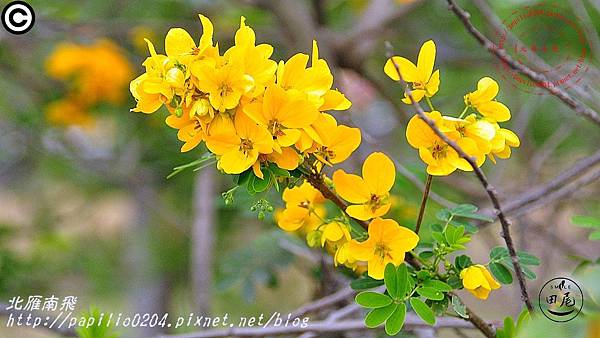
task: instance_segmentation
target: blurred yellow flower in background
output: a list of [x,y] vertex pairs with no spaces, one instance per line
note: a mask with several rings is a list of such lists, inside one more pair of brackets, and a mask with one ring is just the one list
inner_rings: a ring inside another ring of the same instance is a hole
[[[110,40],[102,39],[90,45],[85,45],[66,42],[59,44],[46,60],[45,67],[48,74],[55,79],[65,82],[67,89],[66,95],[68,99],[49,106],[46,113],[52,123],[64,125],[78,125],[82,124],[89,125],[93,119],[88,111],[96,105],[104,102],[114,104],[122,103],[125,99],[124,90],[129,82],[133,73],[131,65],[120,48]],[[66,108],[67,103],[75,107]]]

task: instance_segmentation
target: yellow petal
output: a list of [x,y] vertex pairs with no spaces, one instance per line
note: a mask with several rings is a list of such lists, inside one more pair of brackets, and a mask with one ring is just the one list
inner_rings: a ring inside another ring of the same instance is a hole
[[420,78],[420,82],[424,83],[428,82],[432,74],[435,60],[436,52],[436,48],[435,44],[431,39],[423,44],[420,50],[418,57],[417,68]]
[[417,148],[428,147],[432,146],[435,140],[439,139],[439,138],[427,123],[421,119],[418,115],[414,115],[410,120],[407,126],[406,133],[406,137],[408,142],[412,147]]
[[476,109],[483,115],[498,122],[503,122],[508,121],[511,117],[510,110],[503,104],[499,102],[495,101],[490,101],[476,105]]
[[212,23],[209,18],[201,14],[199,14],[199,18],[200,18],[203,30],[202,35],[200,39],[199,46],[200,49],[204,49],[208,46],[212,46],[213,42],[212,40],[213,34],[213,27]]
[[235,149],[230,151],[229,151],[222,155],[219,160],[220,167],[228,174],[238,174],[250,168],[253,164],[258,158],[258,150],[253,150],[245,152],[239,151],[239,149]]
[[369,239],[360,243],[359,241],[353,240],[348,243],[348,250],[350,254],[354,259],[362,261],[369,261],[374,254],[374,242]]
[[336,192],[345,200],[351,203],[360,204],[367,202],[371,197],[368,186],[361,177],[353,174],[348,174],[343,170],[340,169],[333,173],[333,180]]
[[394,164],[389,157],[380,152],[374,152],[368,156],[363,164],[362,171],[364,180],[370,190],[370,192],[376,195],[382,195],[390,191],[395,181],[395,175],[396,173]]
[[406,58],[397,56],[393,56],[392,58],[388,59],[384,67],[384,73],[393,80],[398,81],[400,80],[400,76],[398,74],[398,70],[399,70],[403,80],[406,82],[415,82],[419,81],[419,73],[416,65]]
[[385,263],[384,259],[383,259],[378,256],[373,256],[368,262],[368,275],[374,279],[380,280],[384,278]]
[[171,57],[175,57],[185,55],[189,55],[196,46],[194,41],[188,32],[181,28],[173,28],[168,31],[165,40],[165,49],[167,56]]

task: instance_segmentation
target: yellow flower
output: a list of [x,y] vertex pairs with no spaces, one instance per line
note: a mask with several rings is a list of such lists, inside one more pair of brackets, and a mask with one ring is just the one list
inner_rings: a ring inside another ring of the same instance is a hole
[[496,161],[495,156],[500,157],[498,158],[506,159],[510,157],[512,152],[511,147],[520,147],[520,141],[517,135],[513,131],[504,128],[500,128],[497,123],[494,125],[496,129],[495,137],[491,141],[491,145],[492,149],[488,156],[495,164]]
[[340,92],[330,89],[333,84],[333,76],[325,60],[319,59],[317,42],[313,41],[312,63],[310,67],[307,67],[309,59],[308,55],[300,53],[294,55],[286,62],[281,61],[278,65],[277,74],[277,83],[286,90],[298,91],[306,95],[307,99],[319,110],[341,110],[349,108],[351,104]]
[[338,125],[334,117],[328,114],[322,113],[317,120],[311,127],[303,129],[316,143],[313,150],[306,150],[313,153],[322,162],[329,165],[340,163],[347,159],[358,147],[361,141],[361,133],[359,128],[353,128],[343,125]]
[[257,102],[249,104],[244,107],[244,112],[256,122],[262,126],[267,128],[275,141],[275,151],[280,153],[282,147],[289,147],[296,143],[301,137],[301,129],[308,127],[319,117],[319,112],[305,99],[301,96],[290,93],[286,93],[279,85],[271,85],[266,90],[262,102]]
[[245,25],[245,18],[241,16],[240,27],[235,35],[235,45],[225,52],[224,57],[228,60],[234,60],[242,65],[245,69],[245,73],[252,77],[254,85],[254,89],[248,94],[251,98],[262,94],[268,84],[274,83],[275,79],[275,73],[277,69],[277,63],[270,59],[273,52],[273,47],[268,44],[255,45],[256,41],[255,33],[249,26]]
[[500,284],[494,279],[486,268],[482,265],[473,265],[462,270],[459,277],[462,279],[463,285],[466,289],[476,297],[483,300],[487,299],[491,291],[500,288]]
[[83,127],[88,127],[93,125],[95,121],[89,112],[85,111],[79,102],[67,98],[58,100],[51,103],[46,107],[46,116],[49,122],[55,125],[62,126],[68,126],[75,125]]
[[[272,137],[266,129],[258,125],[243,113],[236,113],[234,119],[234,125],[235,129],[227,129],[216,132],[211,131],[207,138],[206,142],[208,149],[219,157],[218,165],[225,173],[232,174],[238,174],[248,169],[258,160],[259,154],[270,154],[273,150],[273,142]],[[211,125],[209,130],[213,130]]]
[[351,255],[358,260],[368,262],[368,275],[375,279],[383,279],[385,266],[389,263],[399,266],[404,260],[405,254],[415,248],[419,240],[419,236],[410,229],[400,226],[395,220],[376,218],[369,225],[368,231],[369,237],[366,241],[360,242],[353,240],[349,243],[348,249]]
[[68,96],[73,100],[77,100],[81,106],[90,107],[101,102],[116,104],[121,103],[124,98],[124,89],[132,76],[131,66],[124,53],[115,43],[106,39],[101,39],[89,45],[82,45],[64,42],[59,44],[56,48],[48,57],[45,64],[48,74],[57,79],[67,82],[69,91]]
[[253,89],[254,81],[250,75],[245,74],[243,66],[235,63],[228,63],[216,69],[213,64],[206,62],[197,62],[192,65],[191,70],[192,74],[197,77],[198,89],[209,94],[209,101],[215,109],[221,112],[235,108],[239,103],[242,95]]
[[477,90],[465,95],[464,100],[467,105],[476,109],[480,114],[493,121],[501,122],[508,121],[511,117],[510,110],[503,104],[494,100],[499,91],[499,87],[496,81],[489,77],[484,77],[478,81]]
[[338,170],[334,173],[333,178],[336,192],[345,200],[356,205],[351,205],[346,208],[346,212],[352,217],[361,220],[366,220],[385,215],[389,210],[391,205],[389,192],[393,186],[395,179],[395,167],[392,161],[384,154],[380,152],[375,152],[368,156],[363,164],[362,171],[363,177],[352,174],[348,174],[343,170]]
[[182,152],[186,152],[191,150],[200,144],[205,139],[206,135],[199,117],[194,116],[190,117],[190,115],[185,113],[180,117],[173,114],[169,115],[166,119],[166,124],[171,127],[178,130],[177,136],[179,140],[184,142],[180,150]]
[[[457,153],[439,137],[435,133],[417,114],[411,118],[407,126],[406,135],[408,143],[413,147],[419,150],[419,156],[427,165],[427,174],[442,176],[450,174],[456,170],[459,157]],[[438,126],[441,125],[441,114],[436,111],[426,113],[427,117],[434,120]]]
[[[414,101],[419,102],[425,96],[430,97],[434,96],[438,91],[440,83],[440,75],[439,70],[433,71],[436,52],[436,47],[434,41],[430,40],[423,44],[419,52],[417,65],[404,57],[394,56],[385,63],[384,72],[392,79],[396,81],[400,80],[395,64],[397,65],[404,81],[412,84],[412,94]],[[407,104],[412,104],[410,99],[406,94],[402,101]]]
[[291,188],[286,188],[283,193],[283,199],[286,204],[286,208],[282,213],[278,220],[278,226],[285,231],[295,231],[309,224],[315,223],[315,218],[324,217],[325,209],[320,205],[326,201],[321,193],[306,181],[299,186]]
[[200,14],[199,15],[203,29],[203,33],[198,45],[198,47],[188,32],[181,28],[173,28],[168,31],[165,40],[165,51],[168,58],[172,61],[188,66],[193,60],[197,60],[208,54],[214,57],[215,51],[212,46],[213,26],[210,20],[206,17]]
[[347,241],[351,240],[351,236],[349,231],[349,227],[347,224],[337,221],[333,221],[323,225],[321,229],[322,229],[321,242],[321,246],[324,246],[327,241],[332,242],[337,242],[342,240]]

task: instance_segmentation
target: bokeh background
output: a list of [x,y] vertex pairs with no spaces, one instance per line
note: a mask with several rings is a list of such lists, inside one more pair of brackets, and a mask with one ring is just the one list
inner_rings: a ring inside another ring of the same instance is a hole
[[[331,266],[331,257],[307,247],[302,240],[279,231],[270,214],[262,221],[250,209],[255,197],[237,191],[233,205],[226,205],[220,194],[233,186],[232,180],[210,167],[198,172],[187,171],[167,180],[173,168],[201,157],[201,149],[182,154],[174,131],[165,125],[166,109],[150,115],[128,112],[135,103],[128,90],[129,81],[142,72],[141,63],[148,54],[143,38],[150,38],[161,52],[164,48],[164,37],[170,27],[183,27],[198,39],[201,33],[198,12],[211,18],[222,50],[231,45],[242,14],[257,33],[257,40],[275,46],[274,60],[286,59],[297,52],[310,53],[312,39],[317,39],[322,53],[336,74],[336,84],[354,104],[349,111],[335,114],[344,123],[362,128],[363,144],[343,166],[355,171],[372,150],[384,151],[397,161],[399,172],[394,192],[394,215],[403,224],[413,228],[421,196],[424,166],[404,139],[405,124],[414,111],[400,102],[402,88],[382,74],[387,52],[383,41],[390,41],[397,53],[414,60],[423,41],[434,39],[437,45],[436,68],[441,69],[441,88],[433,103],[446,113],[461,111],[463,95],[473,90],[481,76],[497,78],[501,89],[499,97],[512,111],[510,126],[523,142],[509,161],[484,165],[485,172],[507,202],[556,176],[577,161],[596,152],[600,143],[598,128],[576,115],[552,96],[532,94],[515,87],[492,56],[478,45],[442,1],[342,0],[238,0],[222,1],[200,0],[162,1],[155,0],[53,1],[30,0],[37,16],[34,28],[26,35],[12,35],[0,29],[0,302],[7,303],[12,296],[78,296],[77,312],[84,314],[91,306],[106,312],[124,312],[229,314],[234,317],[289,311],[341,288],[348,281]],[[592,180],[578,188],[511,212],[518,249],[528,250],[542,259],[537,281],[529,281],[529,291],[535,296],[543,283],[556,275],[570,275],[583,260],[596,260],[600,243],[587,240],[589,230],[571,224],[574,215],[600,216],[600,185]],[[579,97],[592,107],[599,108],[597,59],[600,6],[596,0],[571,0],[558,3],[565,14],[580,17],[590,49]],[[489,200],[473,174],[459,173],[434,181],[435,200],[428,207],[425,224],[433,222],[436,210],[447,201],[473,203],[488,211]],[[471,13],[474,23],[491,38],[497,36],[494,25],[525,5],[535,5],[537,1],[459,1]],[[464,300],[485,318],[497,321],[521,311],[517,286],[505,286],[483,303],[466,294]],[[491,247],[502,245],[499,224],[490,224],[475,235],[468,252],[478,260],[485,261]],[[0,337],[59,337],[56,333],[41,329],[7,328],[2,316]],[[161,331],[120,329],[117,333],[124,337],[152,337]],[[553,45],[561,33],[558,26],[555,32],[534,35],[539,45]],[[566,42],[558,47],[566,55],[577,55],[576,44]],[[539,53],[548,63],[556,62],[554,55]],[[278,195],[267,196],[277,206],[282,206]],[[458,335],[455,331],[441,332],[446,338]],[[466,336],[477,337],[478,333],[466,331]]]

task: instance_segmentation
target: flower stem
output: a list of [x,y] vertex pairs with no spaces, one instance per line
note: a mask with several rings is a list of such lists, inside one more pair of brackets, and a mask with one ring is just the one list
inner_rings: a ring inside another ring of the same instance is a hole
[[469,107],[470,106],[465,106],[464,110],[462,112],[458,118],[460,119],[463,118],[463,117],[467,111]]
[[433,110],[434,112],[435,108],[433,106],[431,99],[427,96],[425,96],[426,101],[428,105],[432,112]]
[[417,221],[415,229],[415,233],[419,234],[419,231],[423,218],[426,205],[431,187],[432,181],[432,175],[428,174],[425,185],[425,187],[421,204]]

